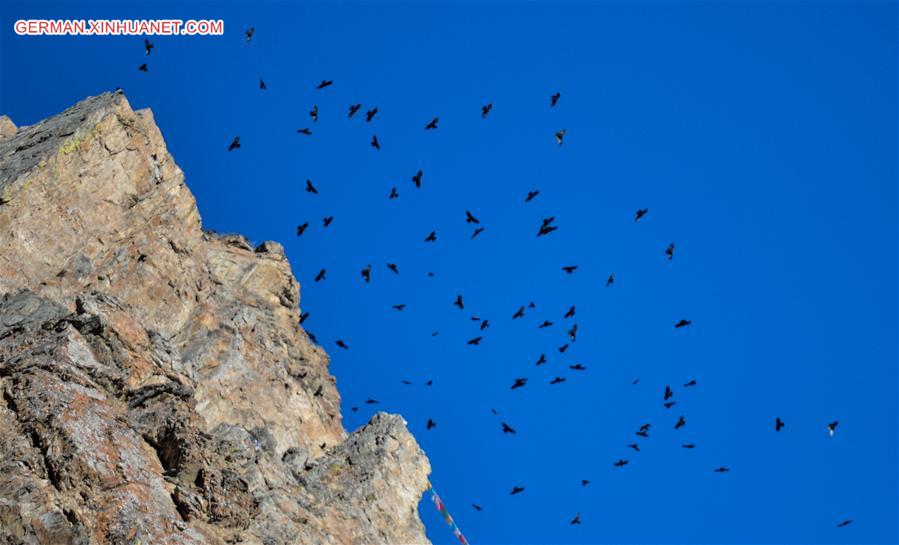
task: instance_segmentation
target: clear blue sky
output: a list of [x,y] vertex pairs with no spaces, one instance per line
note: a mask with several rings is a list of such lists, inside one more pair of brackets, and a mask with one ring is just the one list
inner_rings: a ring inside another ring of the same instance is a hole
[[[896,543],[897,534],[897,8],[894,2],[439,3],[65,4],[2,3],[0,108],[20,124],[32,123],[90,95],[122,86],[134,108],[150,107],[195,195],[206,227],[284,243],[302,287],[302,309],[312,312],[307,324],[331,355],[348,430],[362,425],[376,409],[402,413],[431,459],[434,483],[471,543]],[[141,38],[24,38],[13,35],[12,21],[21,18],[223,18],[225,37],[155,37],[153,55],[145,57]],[[429,503],[420,509],[430,538],[438,545],[455,541]],[[381,109],[372,124],[346,117],[348,105]],[[464,210],[479,216],[486,230],[472,242]],[[555,216],[559,230],[539,240],[534,234],[546,216]],[[481,347],[465,343],[480,334],[471,314],[490,319]],[[579,337],[564,355],[557,351],[574,321]],[[677,406],[662,408],[664,385],[673,385]],[[533,300],[537,306],[513,323],[512,312]],[[653,424],[649,440],[633,435],[644,421]],[[515,437],[500,433],[500,418],[519,430]],[[238,133],[244,146],[231,154],[224,149]],[[416,191],[409,177],[422,168],[424,186]],[[359,271],[370,262],[374,280],[363,284]],[[321,195],[303,192],[305,178],[312,178]],[[553,132],[567,128],[564,146],[554,144]],[[509,390],[515,377],[528,377],[525,389]],[[433,116],[441,117],[438,131],[422,130]],[[299,240],[294,228],[307,220],[312,226]],[[666,262],[664,248],[675,241],[675,260]],[[676,332],[671,325],[683,317],[694,324]],[[824,428],[832,419],[841,421],[834,438]],[[306,115],[315,103],[321,111],[318,124]],[[328,90],[313,89],[322,78],[336,81]],[[489,101],[495,106],[485,121],[479,108]],[[525,205],[526,191],[539,188],[540,196]],[[242,35],[249,25],[257,29],[250,45]],[[639,224],[632,218],[639,207],[650,211]],[[787,423],[782,433],[772,430],[777,415]],[[578,306],[575,319],[561,319],[570,305]],[[437,231],[437,244],[422,242],[431,229]],[[567,368],[578,361],[589,368],[581,374]],[[558,90],[562,99],[551,109],[548,97]],[[580,265],[573,276],[560,271],[563,265]],[[508,496],[513,484],[527,487],[523,494]],[[338,337],[351,345],[347,352],[333,346]],[[613,271],[617,282],[607,290],[603,281]],[[638,454],[625,446],[636,439],[643,447]],[[466,310],[451,306],[461,292]],[[368,146],[376,132],[383,150]],[[579,511],[583,525],[567,524]],[[534,367],[541,352],[550,363]],[[397,262],[400,277],[384,267]],[[326,281],[312,279],[325,266]],[[557,325],[537,330],[544,318]],[[308,125],[311,138],[294,132]],[[672,429],[681,414],[688,424]],[[392,185],[401,196],[387,200]]]

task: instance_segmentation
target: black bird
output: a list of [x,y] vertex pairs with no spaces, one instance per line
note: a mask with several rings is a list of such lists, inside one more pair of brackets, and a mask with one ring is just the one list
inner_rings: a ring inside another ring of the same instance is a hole
[[405,309],[406,305],[404,304],[395,304],[397,305],[393,305],[392,308],[397,309],[395,310],[401,311]]
[[644,208],[645,209],[639,209],[636,211],[635,218],[635,222],[638,222],[647,214],[649,210]]
[[641,437],[648,438],[649,436],[648,432],[644,431],[639,431],[635,432],[635,434]]
[[412,383],[411,381],[405,380],[401,380],[401,382],[405,385],[411,385]]
[[527,378],[516,378],[514,383],[511,387],[512,390],[525,386],[527,382]]
[[516,434],[516,432],[511,426],[504,422],[501,422],[503,434]]
[[842,521],[836,525],[839,529],[840,528],[844,527],[852,523],[852,519],[847,519],[843,521]]
[[492,103],[489,103],[483,106],[482,107],[482,112],[481,114],[482,118],[486,118],[491,110],[493,106]]
[[670,388],[670,386],[666,385],[664,395],[664,400],[666,401],[672,397],[673,396],[673,392]]
[[680,416],[674,427],[674,429],[679,429],[685,426],[686,421],[684,416]]
[[590,482],[589,480],[581,480],[581,486],[587,486]]
[[320,397],[322,394],[323,390],[323,386],[321,385],[319,385],[314,393],[314,397]]
[[151,51],[154,47],[154,43],[153,45],[148,39],[144,39],[144,47],[147,55],[151,55]]
[[387,266],[388,270],[389,269],[396,274],[399,274],[398,267],[396,264],[392,263],[388,263]]
[[309,113],[309,115],[312,119],[314,123],[318,121],[318,115],[319,109],[317,105],[314,105],[312,109]]
[[534,190],[528,192],[525,202],[529,202],[539,195],[540,191],[538,190]]
[[559,353],[563,353],[568,349],[569,345],[570,344],[566,343],[558,348]]
[[466,210],[465,212],[466,216],[466,223],[470,223],[479,224],[480,222],[477,218],[472,215],[470,211]]
[[548,383],[552,385],[557,384],[564,382],[565,382],[566,379],[561,377],[556,376],[550,383]]
[[571,274],[575,272],[579,266],[575,265],[571,265],[569,266],[563,266],[562,269],[565,273]]
[[349,108],[348,117],[351,118],[355,115],[362,105],[360,104],[354,104],[356,105],[351,105]]
[[674,250],[675,246],[673,242],[672,243],[671,242],[667,248],[666,247],[665,253],[669,261],[673,260]]
[[338,340],[335,341],[335,344],[339,347],[343,349],[347,349],[349,348],[347,344],[343,341],[338,339]]
[[638,452],[640,451],[639,445],[636,443],[632,443],[634,444],[628,444],[627,446]]
[[301,325],[307,320],[311,313],[307,311],[302,313],[299,319],[299,324]]
[[580,525],[581,523],[580,514],[576,514],[574,518],[571,520],[570,524],[573,525]]
[[412,178],[412,180],[417,188],[421,188],[421,182],[423,173],[420,169]]
[[566,132],[566,129],[564,128],[557,132],[556,132],[554,136],[557,144],[560,146],[564,143],[563,142]]
[[260,78],[259,81],[259,88],[262,90],[266,90],[267,88],[267,86],[265,82],[264,83],[264,79]]
[[432,428],[436,427],[436,422],[433,420],[429,418],[426,424],[426,428],[427,430],[431,430]]
[[574,316],[576,312],[576,308],[574,305],[564,314],[564,318],[570,318]]
[[483,337],[479,336],[472,339],[467,342],[468,345],[479,345]]
[[366,283],[369,283],[371,279],[371,266],[370,264],[365,267],[365,268],[361,270],[361,275]]
[[375,116],[378,112],[378,108],[376,107],[366,112],[366,122],[370,122]]
[[390,199],[396,199],[398,196],[398,192],[396,187],[392,187],[391,191],[388,197]]
[[525,307],[521,306],[518,311],[515,312],[512,317],[514,319],[520,318],[524,316]]
[[648,431],[650,428],[651,430],[651,424],[647,423],[640,425],[640,431]]
[[148,72],[148,67],[147,63],[142,63],[138,68],[138,70],[144,72]]
[[482,321],[480,328],[482,331],[488,328],[489,326],[489,321],[485,319],[485,320]]
[[690,320],[682,319],[681,320],[677,322],[674,326],[676,328],[682,328],[691,325],[692,322]]
[[351,411],[354,412],[358,412],[358,407],[354,406],[352,408],[351,406]]
[[433,382],[433,380],[429,380],[426,382],[426,386],[432,386]]
[[365,401],[366,404],[378,404],[379,402],[377,400],[370,398]]
[[307,179],[306,182],[306,186],[305,188],[306,192],[314,194],[318,194],[318,191],[314,186],[311,181],[311,180]]
[[432,231],[424,240],[426,242],[435,242],[437,239],[436,235],[436,231]]
[[633,381],[632,380],[632,385],[635,385],[639,383],[640,379],[638,378]]
[[549,321],[550,320],[546,320],[537,327],[539,328],[545,328],[549,327],[553,325],[553,322]]
[[228,148],[228,151],[232,151],[241,147],[240,138],[239,136],[235,136],[230,144]]
[[541,354],[536,363],[537,366],[547,363],[547,360],[545,354]]
[[250,27],[245,31],[246,41],[246,43],[250,41],[255,31],[254,27]]
[[677,402],[678,401],[671,401],[663,404],[666,409],[669,409],[674,406]]
[[551,107],[555,107],[560,97],[560,92],[557,92],[551,96]]
[[323,218],[323,227],[327,228],[333,221],[334,217],[332,216],[328,216]]
[[830,436],[832,436],[835,434],[835,430],[837,427],[839,423],[838,421],[834,421],[830,423],[827,426]]
[[479,512],[483,511],[483,508],[477,504],[471,504],[471,505],[475,510]]
[[319,282],[324,279],[325,279],[326,273],[326,269],[321,269],[315,278],[315,282]]
[[775,431],[778,432],[785,426],[784,422],[778,417],[776,417],[775,427]]
[[297,129],[297,133],[305,135],[312,135],[312,133],[311,129],[307,128],[300,128],[302,129]]
[[537,237],[543,236],[548,234],[558,229],[556,228],[558,227],[554,226],[547,225],[542,227],[541,227],[538,232]]
[[620,459],[612,465],[618,467],[622,467],[628,464],[629,463],[628,460],[622,459]]
[[580,371],[584,371],[587,369],[584,365],[580,364],[575,364],[573,365],[569,365],[569,368],[573,370]]
[[484,231],[484,227],[476,227],[473,232],[473,233],[471,237],[472,240],[477,237],[480,233]]
[[381,150],[381,147],[378,140],[377,135],[373,135],[370,145],[377,150]]
[[307,330],[306,333],[307,337],[314,343],[318,345],[316,336],[311,332]]
[[437,126],[439,119],[438,117],[434,117],[425,127],[425,130],[432,130],[437,128]]
[[614,273],[611,273],[607,279],[605,286],[608,287],[612,286],[613,285],[615,280],[614,277]]
[[573,324],[573,326],[568,330],[568,334],[569,336],[572,340],[572,342],[576,342],[577,333],[578,329],[578,324]]
[[719,473],[725,473],[730,471],[730,468],[722,466],[723,467],[716,468],[714,471],[714,472]]
[[464,305],[463,300],[461,294],[459,294],[455,300],[453,304],[459,308],[464,310]]
[[691,380],[683,385],[685,386],[683,387],[691,387],[696,385],[696,380],[694,379],[695,380]]
[[322,89],[332,85],[333,84],[333,80],[323,80],[318,84],[317,89]]
[[520,493],[524,491],[525,489],[524,487],[514,486],[511,492],[510,491],[510,495],[515,495]]
[[297,236],[301,236],[309,226],[309,221],[297,226]]
[[693,449],[695,448],[695,444],[689,443],[688,444],[684,444],[683,443],[682,448],[689,449]]

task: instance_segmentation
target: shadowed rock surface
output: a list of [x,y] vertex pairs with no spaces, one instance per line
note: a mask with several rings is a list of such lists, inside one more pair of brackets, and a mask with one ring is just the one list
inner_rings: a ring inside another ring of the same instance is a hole
[[7,117],[0,117],[0,511],[0,543],[65,544],[245,543],[271,545],[300,543],[405,544],[428,543],[416,510],[431,467],[400,416],[379,413],[364,427],[349,435],[343,429],[334,378],[328,372],[328,356],[310,341],[299,325],[299,288],[279,243],[266,242],[254,248],[241,235],[219,236],[202,230],[196,205],[148,110],[132,111],[123,94],[94,96],[39,124],[17,128]]

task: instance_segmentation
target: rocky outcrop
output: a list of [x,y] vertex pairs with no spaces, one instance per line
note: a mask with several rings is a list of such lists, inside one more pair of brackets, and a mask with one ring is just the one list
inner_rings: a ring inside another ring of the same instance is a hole
[[99,544],[204,543],[312,544],[317,543],[427,543],[416,509],[430,469],[427,460],[399,416],[377,414],[368,425],[349,435],[342,428],[338,395],[325,352],[312,343],[299,325],[299,288],[279,243],[266,242],[254,248],[243,236],[221,236],[202,230],[196,205],[148,110],[133,112],[123,94],[93,97],[46,121],[18,129],[6,118],[0,118],[0,521],[0,543]]

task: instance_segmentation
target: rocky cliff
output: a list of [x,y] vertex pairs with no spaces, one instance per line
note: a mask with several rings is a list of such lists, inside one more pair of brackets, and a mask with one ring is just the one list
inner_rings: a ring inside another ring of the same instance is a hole
[[203,230],[195,203],[148,110],[133,111],[121,93],[96,96],[36,125],[17,129],[7,117],[0,118],[0,512],[0,543],[92,544],[239,543],[274,545],[302,543],[403,544],[427,543],[416,509],[430,469],[427,459],[399,416],[378,413],[366,426],[348,435],[343,428],[334,378],[328,372],[328,356],[308,339],[299,323],[299,288],[279,243],[266,242],[254,248],[242,236],[219,236]]

